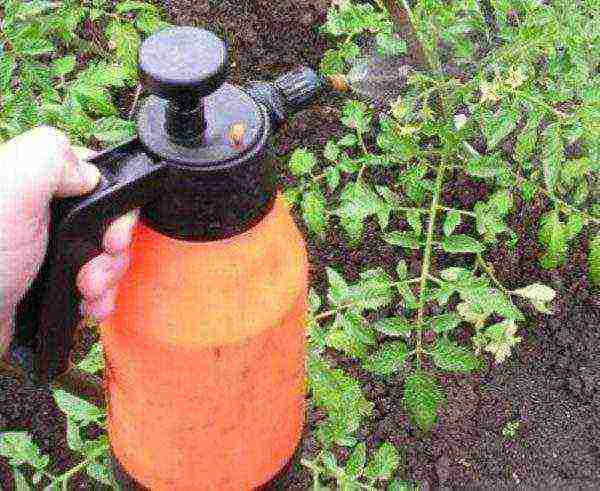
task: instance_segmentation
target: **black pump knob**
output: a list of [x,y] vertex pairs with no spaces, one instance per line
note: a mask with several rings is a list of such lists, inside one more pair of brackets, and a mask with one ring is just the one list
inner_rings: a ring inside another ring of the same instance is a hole
[[224,81],[228,73],[229,64],[226,44],[212,32],[192,27],[175,27],[160,31],[146,39],[140,47],[139,56],[139,68],[147,89],[156,95],[175,103],[184,111],[196,109],[189,104],[197,101],[215,91]]
[[215,91],[222,85],[228,74],[229,62],[226,44],[211,31],[190,27],[174,27],[157,32],[142,43],[139,53],[139,67],[142,79],[147,90],[157,96],[168,101],[167,117],[165,122],[167,134],[172,142],[188,147],[201,145],[203,132],[206,128],[202,99]]

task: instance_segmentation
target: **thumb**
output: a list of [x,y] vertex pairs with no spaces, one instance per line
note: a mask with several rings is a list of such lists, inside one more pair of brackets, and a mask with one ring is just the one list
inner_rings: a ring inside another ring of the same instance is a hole
[[0,176],[6,185],[0,197],[12,202],[12,212],[23,218],[31,218],[39,216],[47,206],[52,197],[67,197],[85,194],[92,191],[99,181],[100,175],[97,167],[78,159],[66,136],[58,130],[48,127],[37,127],[11,140],[0,147],[0,160],[3,164],[0,168]]
[[[62,169],[57,186],[54,192],[54,196],[59,197],[70,197],[82,195],[92,192],[100,180],[100,173],[98,168],[84,160],[85,153],[90,155],[93,153],[80,148],[71,147],[67,141],[65,146],[63,146],[64,155],[64,159]],[[61,143],[63,145],[65,138]]]

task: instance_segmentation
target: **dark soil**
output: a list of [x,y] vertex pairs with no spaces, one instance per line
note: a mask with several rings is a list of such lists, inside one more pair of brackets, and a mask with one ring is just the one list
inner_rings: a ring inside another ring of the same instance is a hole
[[[586,280],[585,241],[573,244],[567,267],[548,273],[538,267],[539,252],[535,234],[544,203],[518,207],[510,223],[520,238],[517,250],[496,249],[490,257],[501,281],[512,288],[539,281],[559,290],[554,316],[543,316],[527,310],[529,324],[518,333],[524,338],[516,354],[500,367],[491,366],[473,375],[443,375],[439,377],[449,401],[431,435],[421,435],[410,424],[402,405],[402,375],[386,383],[365,373],[358,365],[338,354],[328,353],[331,361],[362,381],[367,397],[376,404],[374,412],[359,431],[371,449],[387,439],[405,452],[406,476],[423,482],[426,488],[473,489],[598,489],[600,482],[600,295],[592,293]],[[207,27],[228,38],[233,62],[232,81],[236,83],[270,78],[298,64],[316,66],[328,43],[315,30],[324,19],[327,0],[244,0],[168,0],[164,2],[173,23]],[[65,420],[46,391],[21,385],[9,375],[0,375],[0,427],[31,430],[42,451],[49,453],[59,469],[77,462],[65,445]],[[369,246],[350,250],[342,232],[334,225],[324,243],[307,237],[311,266],[311,285],[321,294],[325,290],[325,266],[338,268],[350,281],[357,280],[360,270],[381,265],[392,272],[400,256],[392,247],[380,241],[377,223],[369,222],[362,241]],[[275,152],[282,157],[300,145],[317,151],[331,138],[345,133],[338,121],[337,95],[326,92],[317,103],[294,118],[281,131],[275,143]],[[457,174],[444,197],[447,204],[468,208],[486,195],[486,186]],[[302,443],[303,456],[312,457],[318,446],[310,431],[323,415],[318,411],[309,412],[309,428]],[[310,475],[299,467],[291,478],[290,490],[308,490],[312,481]],[[500,433],[506,421],[521,421],[515,440],[508,440]],[[1,461],[0,474],[3,489],[10,490],[12,483],[6,464]],[[74,488],[99,489],[81,477],[74,481]],[[415,253],[405,259],[416,274],[420,258]],[[369,176],[383,184],[394,177],[388,172]],[[448,263],[449,257],[437,257],[437,267]],[[339,456],[344,457],[344,449],[338,449]],[[291,178],[283,173],[284,183]],[[298,225],[306,231],[298,216]]]

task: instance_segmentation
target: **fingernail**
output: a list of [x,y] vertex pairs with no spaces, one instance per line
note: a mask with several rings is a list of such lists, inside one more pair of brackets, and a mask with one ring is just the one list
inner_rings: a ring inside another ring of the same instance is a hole
[[84,181],[88,189],[93,190],[97,186],[100,181],[101,177],[101,173],[97,167],[83,160],[79,160],[78,170]]

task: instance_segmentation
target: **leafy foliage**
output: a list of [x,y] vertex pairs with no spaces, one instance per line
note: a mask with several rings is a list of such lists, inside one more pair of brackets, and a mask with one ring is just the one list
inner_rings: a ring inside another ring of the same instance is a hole
[[[115,106],[115,94],[137,84],[137,51],[142,37],[168,25],[160,19],[160,12],[154,5],[143,2],[124,1],[116,4],[103,0],[87,2],[64,0],[59,2],[4,0],[0,4],[4,14],[0,24],[0,143],[36,125],[45,124],[56,126],[68,133],[70,138],[82,144],[89,144],[95,140],[103,144],[112,144],[128,138],[134,134],[135,124]],[[84,22],[90,22],[97,34],[91,37],[83,29]],[[98,35],[103,28],[105,39],[99,40]]]
[[[435,425],[445,397],[437,383],[437,372],[469,372],[478,369],[490,355],[495,363],[504,363],[521,340],[517,333],[524,316],[517,306],[527,301],[534,310],[551,315],[555,291],[537,282],[510,289],[502,284],[485,256],[492,247],[519,247],[519,238],[509,225],[515,207],[543,207],[537,238],[544,251],[539,260],[543,268],[559,268],[568,261],[570,245],[587,235],[590,282],[600,283],[600,209],[597,204],[600,175],[598,62],[599,28],[593,2],[493,2],[493,13],[481,10],[482,1],[447,2],[422,0],[403,5],[426,53],[427,70],[409,69],[405,88],[399,99],[390,101],[390,110],[377,112],[366,102],[352,97],[343,103],[340,119],[347,132],[327,142],[321,153],[302,150],[310,169],[306,172],[293,172],[297,182],[286,191],[303,212],[308,231],[324,241],[330,228],[340,227],[352,248],[365,247],[363,233],[367,221],[378,225],[382,240],[396,249],[400,257],[395,273],[364,271],[355,285],[330,268],[327,298],[317,301],[310,322],[310,345],[313,356],[327,358],[326,349],[339,351],[376,377],[400,376],[404,382],[403,404],[416,426],[427,432]],[[377,46],[385,45],[382,34],[393,33],[383,2],[334,1],[322,31],[338,42],[336,48],[325,53],[320,70],[341,90],[353,89],[345,74],[371,36]],[[462,174],[485,185],[490,192],[465,210],[444,201],[453,179]],[[385,309],[395,311],[368,323],[368,311]],[[386,186],[371,178],[382,173],[395,176]],[[457,330],[471,332],[471,343],[458,342]],[[407,257],[420,259],[419,268],[407,267]],[[438,267],[440,253],[452,266]],[[367,290],[360,287],[367,277],[372,283]],[[379,55],[401,54],[403,47]],[[423,368],[426,356],[431,362],[432,370]],[[371,299],[357,295],[358,291],[369,292]]]
[[313,460],[303,459],[302,463],[313,473],[313,484],[311,490],[329,490],[328,486],[323,485],[324,480],[334,482],[338,489],[346,491],[386,489],[390,491],[399,490],[419,490],[418,485],[397,478],[390,482],[383,488],[377,485],[391,480],[396,472],[400,464],[400,455],[397,449],[389,442],[382,443],[367,462],[366,444],[362,442],[354,447],[350,455],[343,464],[339,462],[334,454],[328,450],[322,450]]
[[53,395],[58,406],[67,418],[67,443],[70,449],[81,456],[82,461],[74,467],[59,474],[51,472],[50,456],[42,455],[39,448],[28,433],[23,431],[10,431],[0,432],[0,455],[8,459],[9,465],[12,469],[16,488],[20,491],[33,489],[22,471],[24,466],[29,467],[33,472],[31,479],[33,486],[47,483],[44,489],[52,490],[57,489],[67,489],[70,478],[80,472],[85,471],[89,477],[110,486],[116,486],[110,465],[108,437],[104,434],[94,439],[86,439],[81,435],[86,427],[93,424],[104,428],[106,420],[106,411],[91,404],[61,389],[56,389]]

